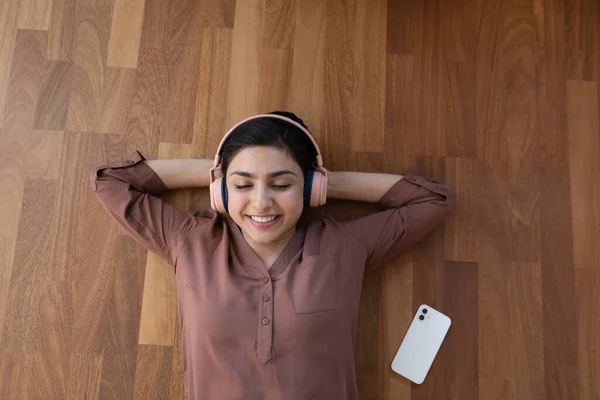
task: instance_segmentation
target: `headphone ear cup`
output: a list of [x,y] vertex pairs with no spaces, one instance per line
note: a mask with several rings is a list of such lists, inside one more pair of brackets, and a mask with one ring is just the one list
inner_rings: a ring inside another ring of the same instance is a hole
[[223,178],[219,177],[220,178],[215,178],[214,182],[210,184],[209,191],[210,191],[211,207],[218,212],[223,214],[227,212],[227,204],[228,196],[226,187]]
[[311,207],[318,207],[326,204],[327,190],[327,179],[320,171],[312,170],[308,174],[305,183],[305,204]]
[[315,170],[309,170],[307,173],[304,183],[303,196],[303,203],[305,207],[307,207],[312,206],[311,202],[311,198],[313,190],[313,185],[312,187]]

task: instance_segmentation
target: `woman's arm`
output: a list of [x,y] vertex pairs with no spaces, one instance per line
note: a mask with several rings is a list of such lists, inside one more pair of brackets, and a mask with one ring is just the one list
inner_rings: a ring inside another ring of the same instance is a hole
[[167,188],[171,190],[183,188],[188,188],[208,186],[210,182],[209,172],[213,165],[214,160],[208,159],[157,159],[144,161],[161,179]]
[[[433,180],[428,180],[416,171],[412,170],[403,174],[400,180],[398,175],[346,173],[342,175],[334,174],[332,187],[339,186],[345,187],[345,198],[367,201],[378,201],[384,210],[358,219],[342,222],[342,227],[364,245],[367,256],[367,266],[382,265],[390,258],[394,258],[403,250],[413,245],[438,226],[448,214],[453,200],[452,190],[446,185]],[[390,189],[381,197],[381,192]],[[352,178],[357,180],[354,182],[348,182]],[[339,192],[334,190],[334,195],[339,195]],[[396,183],[391,183],[395,179]]]
[[176,208],[159,197],[172,188],[197,186],[208,181],[208,168],[203,176],[202,169],[207,166],[209,160],[194,160],[190,162],[179,160],[147,160],[138,150],[114,162],[95,167],[90,172],[91,187],[103,207],[137,242],[175,266],[181,239],[185,234],[196,227],[213,221],[216,216],[215,212],[206,207],[192,214]]
[[395,184],[404,177],[400,175],[377,173],[348,172],[344,171],[328,171],[328,182],[327,197],[348,200],[353,200],[367,202],[379,202],[384,195]]

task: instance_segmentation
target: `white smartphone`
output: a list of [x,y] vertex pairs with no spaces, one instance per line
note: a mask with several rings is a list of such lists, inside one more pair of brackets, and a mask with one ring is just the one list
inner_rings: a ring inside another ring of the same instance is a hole
[[425,304],[422,304],[417,311],[415,316],[392,362],[392,370],[400,375],[417,384],[421,384],[424,380],[451,325],[451,319],[447,316]]

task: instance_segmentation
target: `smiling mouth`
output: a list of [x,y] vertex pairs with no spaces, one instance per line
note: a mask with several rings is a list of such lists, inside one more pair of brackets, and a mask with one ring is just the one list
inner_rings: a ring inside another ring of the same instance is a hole
[[279,218],[279,215],[275,215],[277,216],[263,217],[249,216],[253,221],[261,223],[266,223],[271,222]]

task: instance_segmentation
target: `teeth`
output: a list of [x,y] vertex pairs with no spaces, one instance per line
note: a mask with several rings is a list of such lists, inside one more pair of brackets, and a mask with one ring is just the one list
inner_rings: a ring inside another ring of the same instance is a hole
[[251,218],[255,221],[259,222],[264,223],[272,221],[276,218],[276,216],[268,217],[259,217],[251,216]]

